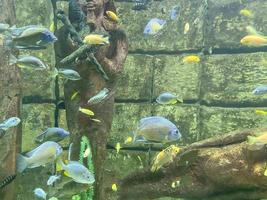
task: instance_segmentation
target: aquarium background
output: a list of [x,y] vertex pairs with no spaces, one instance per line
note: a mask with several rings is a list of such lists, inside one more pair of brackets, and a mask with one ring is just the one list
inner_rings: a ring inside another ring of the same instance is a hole
[[[129,42],[129,53],[120,78],[116,95],[115,113],[112,130],[109,139],[108,157],[105,168],[106,178],[104,187],[109,195],[108,200],[117,199],[116,193],[111,190],[111,185],[128,174],[136,170],[147,166],[150,158],[147,152],[135,150],[122,150],[117,154],[113,147],[118,142],[122,143],[132,133],[141,117],[156,115],[161,115],[173,121],[179,128],[183,136],[180,145],[185,145],[206,138],[233,130],[240,129],[266,126],[267,116],[255,114],[255,108],[267,106],[267,96],[253,96],[251,92],[256,86],[267,83],[267,52],[267,48],[249,48],[240,46],[240,39],[246,35],[245,27],[251,25],[261,32],[267,35],[267,0],[172,0],[152,1],[147,10],[137,11],[132,10],[133,2],[125,1],[115,1],[121,22],[121,27],[126,31]],[[63,98],[63,84],[52,81],[46,73],[24,71],[23,76],[23,85],[22,128],[23,132],[22,151],[27,151],[35,147],[33,138],[48,127],[55,126],[66,128],[65,110],[57,106]],[[16,0],[17,27],[32,24],[39,24],[49,27],[53,19],[51,2],[47,0]],[[17,200],[34,199],[32,190],[38,186],[49,192],[46,184],[49,168],[36,168],[17,179]],[[143,30],[148,21],[155,17],[168,20],[161,34],[157,36],[144,36]],[[155,98],[164,91],[172,92],[183,98],[185,103],[172,106],[163,106],[155,103]],[[40,57],[53,71],[55,64],[55,57],[53,47],[49,47],[47,50],[37,51],[31,51],[31,54]],[[201,63],[183,63],[182,58],[186,55],[199,53],[204,51],[205,55],[201,56]],[[170,21],[170,10],[177,5],[181,7],[179,16],[175,21]],[[253,18],[242,16],[238,12],[244,8],[251,10],[254,14]],[[67,11],[67,2],[58,2],[58,6]],[[187,22],[191,25],[188,34],[184,34],[184,27]],[[208,53],[212,47],[212,55]],[[68,140],[62,144],[67,146]]]

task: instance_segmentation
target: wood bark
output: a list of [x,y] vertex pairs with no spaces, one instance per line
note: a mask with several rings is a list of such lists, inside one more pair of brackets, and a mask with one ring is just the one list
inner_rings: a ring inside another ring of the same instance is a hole
[[152,199],[168,196],[177,198],[205,200],[240,200],[259,199],[266,198],[267,190],[267,178],[264,174],[267,164],[267,148],[265,143],[248,144],[246,141],[248,135],[255,135],[259,133],[266,133],[266,128],[264,129],[255,129],[240,131],[236,131],[222,136],[218,136],[198,142],[192,144],[184,148],[176,157],[172,163],[162,168],[159,171],[152,173],[149,168],[134,173],[122,180],[119,189],[120,200],[125,200]]
[[[19,69],[15,66],[9,66],[9,61],[10,49],[0,44],[0,106],[0,122],[11,117],[15,116],[20,117],[21,97],[21,79]],[[11,128],[5,132],[5,134],[2,133],[0,140],[0,182],[8,176],[16,174],[16,153],[20,150],[21,144],[21,123],[16,127]],[[11,25],[15,25],[15,4],[13,0],[0,0],[0,23],[7,23]],[[15,200],[15,186],[14,181],[2,189],[0,189],[0,195],[1,199],[10,200]]]

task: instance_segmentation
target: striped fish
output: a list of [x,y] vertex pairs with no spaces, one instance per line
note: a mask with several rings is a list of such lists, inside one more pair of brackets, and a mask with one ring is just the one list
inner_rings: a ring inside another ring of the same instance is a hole
[[0,189],[4,188],[6,186],[12,182],[16,177],[16,175],[9,175],[11,176],[7,176],[4,180],[0,182]]
[[107,88],[105,88],[103,89],[94,96],[89,99],[87,103],[90,105],[97,104],[104,100],[108,95],[109,91]]

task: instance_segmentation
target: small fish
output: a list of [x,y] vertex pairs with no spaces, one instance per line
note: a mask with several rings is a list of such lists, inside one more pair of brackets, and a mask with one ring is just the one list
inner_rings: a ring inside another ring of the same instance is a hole
[[90,105],[97,104],[101,102],[108,96],[109,90],[106,88],[103,89],[94,96],[89,99],[87,103]]
[[76,93],[75,91],[71,97],[71,100],[74,100],[79,93],[77,90]]
[[65,138],[70,135],[70,133],[62,128],[57,127],[53,127],[51,128],[47,128],[46,131],[45,131],[41,134],[36,137],[35,140],[38,143],[42,143],[46,141],[50,141],[59,142],[63,140]]
[[12,182],[16,177],[16,175],[12,175],[8,176],[3,180],[0,182],[0,189],[4,188],[6,186]]
[[258,136],[247,136],[247,141],[249,145],[255,144],[256,143],[260,143],[267,144],[267,132],[263,132],[257,135],[260,135]]
[[170,146],[166,148],[157,154],[153,161],[152,168],[151,166],[151,171],[154,172],[158,170],[164,165],[171,163],[176,155],[179,153],[180,149],[174,145],[170,145]]
[[92,45],[108,44],[109,44],[109,37],[106,37],[102,35],[92,34],[90,34],[86,36],[83,41],[85,44]]
[[156,98],[156,102],[160,104],[166,105],[171,104],[176,104],[179,100],[179,102],[183,103],[183,100],[182,99],[178,99],[177,96],[171,93],[167,92],[161,94]]
[[0,33],[8,30],[10,26],[9,24],[1,23],[0,24]]
[[55,31],[56,27],[54,22],[53,20],[49,27],[49,32],[50,30],[53,34]]
[[259,86],[255,88],[252,92],[253,95],[261,95],[267,93],[267,85],[263,85],[265,86]]
[[143,118],[141,119],[135,132],[134,133],[134,142],[142,141],[149,142],[165,143],[178,140],[182,137],[177,127],[171,122],[167,119],[163,117],[157,116],[151,116],[153,117],[149,117]]
[[240,40],[240,42],[242,45],[251,46],[263,46],[267,45],[267,38],[266,36],[258,35],[248,35],[244,37]]
[[184,27],[184,34],[187,34],[190,28],[190,27],[189,23],[186,23]]
[[113,183],[111,189],[112,187],[112,191],[116,192],[117,191],[117,187],[116,183]]
[[46,200],[47,194],[42,188],[35,188],[34,191],[34,195],[39,198],[42,199]]
[[55,142],[51,141],[47,141],[26,154],[25,156],[24,156],[20,154],[17,155],[17,171],[21,173],[22,172],[27,168],[33,168],[45,165],[45,164],[52,163],[60,156],[63,150],[62,149],[60,145]]
[[89,116],[94,116],[94,112],[88,109],[79,107],[79,111]]
[[116,149],[117,154],[118,154],[121,148],[121,147],[120,143],[116,143],[115,149]]
[[57,75],[66,79],[71,80],[80,80],[81,78],[81,77],[77,71],[70,69],[61,68],[57,70],[55,67],[55,71],[53,77],[56,77]]
[[256,114],[267,115],[267,111],[261,110],[256,109],[255,112]]
[[84,153],[83,156],[85,158],[87,158],[90,154],[91,153],[90,148],[87,148]]
[[48,187],[49,186],[52,186],[55,182],[61,178],[61,175],[53,175],[51,176],[50,176],[47,182]]
[[78,183],[89,184],[93,184],[95,181],[94,175],[83,165],[80,163],[76,161],[66,161],[66,163],[65,165],[61,159],[59,159],[56,167],[58,172],[59,171],[64,171],[64,175],[73,179],[73,181],[77,182]]
[[19,56],[17,59],[15,56],[11,55],[10,57],[9,64],[12,65],[16,64],[19,67],[24,69],[37,70],[42,70],[46,69],[46,65],[38,58],[33,56]]
[[114,12],[110,11],[106,11],[106,15],[110,18],[108,19],[111,19],[112,21],[119,22],[119,18]]
[[166,22],[166,20],[158,19],[159,18],[154,18],[150,20],[147,24],[144,29],[144,34],[149,35],[154,35],[156,34],[162,29]]
[[197,55],[188,55],[190,56],[186,56],[183,58],[183,62],[186,63],[196,63],[200,62],[200,57]]
[[89,118],[93,121],[99,123],[100,123],[102,122],[98,119],[92,118]]
[[133,139],[133,138],[129,136],[129,138],[128,136],[124,142],[124,144],[132,143]]
[[174,188],[181,186],[180,185],[180,180],[172,182],[171,187]]
[[16,117],[12,117],[10,118],[9,118],[1,123],[0,125],[0,129],[1,129],[5,131],[12,127],[14,127],[18,125],[21,121],[20,118]]
[[180,12],[180,6],[176,6],[172,8],[170,14],[170,19],[172,20],[176,20]]
[[249,18],[253,17],[253,15],[251,11],[247,9],[241,9],[239,13],[239,14],[244,16],[247,17],[251,17]]

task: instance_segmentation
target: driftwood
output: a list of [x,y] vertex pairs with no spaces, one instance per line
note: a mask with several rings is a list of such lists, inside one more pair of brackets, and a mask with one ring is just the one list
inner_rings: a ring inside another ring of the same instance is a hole
[[152,173],[149,168],[134,173],[122,180],[119,189],[120,200],[143,199],[152,199],[166,196],[186,199],[211,200],[248,200],[266,198],[267,194],[267,176],[263,176],[267,166],[267,146],[263,144],[255,144],[249,145],[246,141],[248,135],[254,135],[267,130],[267,128],[263,129],[254,129],[242,131],[236,131],[229,134],[208,139],[194,143],[184,148],[182,152],[178,154],[172,163],[156,172]]
[[[104,0],[94,0],[80,5],[82,10],[86,13],[86,24],[91,32],[105,32],[110,35],[110,45],[101,46],[94,54],[95,58],[99,62],[101,69],[96,69],[94,61],[89,63],[88,60],[80,60],[78,64],[75,64],[74,69],[81,75],[82,79],[78,81],[68,81],[64,86],[65,106],[66,110],[68,127],[71,133],[71,139],[73,143],[73,153],[74,159],[78,159],[80,152],[80,140],[83,135],[89,137],[92,149],[93,159],[96,179],[95,184],[94,199],[101,200],[106,199],[103,184],[104,179],[103,174],[103,165],[106,158],[106,147],[108,134],[111,128],[113,112],[114,96],[117,80],[120,73],[123,69],[123,64],[126,58],[128,50],[128,45],[125,34],[122,30],[118,29],[117,24],[107,19],[104,13],[108,10],[111,10],[116,13],[114,5],[112,1]],[[57,31],[58,41],[55,46],[57,58],[57,64],[62,66],[60,61],[78,49],[79,47],[72,42],[69,36],[69,31],[66,26]],[[111,94],[108,99],[101,103],[89,107],[87,104],[88,99],[104,88],[108,88]],[[89,117],[78,111],[79,107],[92,109],[95,114],[95,118],[101,120],[101,123],[92,122]],[[78,90],[79,95],[76,99],[72,100],[71,99],[72,94]],[[85,56],[91,61],[91,54]],[[106,78],[103,77],[105,72]]]

